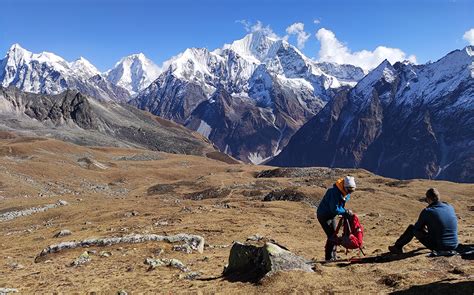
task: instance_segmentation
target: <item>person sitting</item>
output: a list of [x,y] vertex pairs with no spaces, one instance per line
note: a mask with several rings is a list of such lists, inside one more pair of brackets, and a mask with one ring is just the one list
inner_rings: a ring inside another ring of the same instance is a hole
[[399,254],[403,253],[403,247],[411,241],[415,236],[419,242],[429,249],[436,252],[443,251],[450,251],[455,250],[458,246],[458,226],[457,219],[454,208],[446,202],[441,202],[439,191],[435,188],[427,189],[425,201],[429,204],[420,214],[417,222],[413,225],[409,225],[405,231],[393,245],[389,247],[389,251],[394,254]]
[[351,176],[347,176],[338,180],[337,180],[333,187],[327,190],[317,209],[317,218],[327,236],[327,239],[325,247],[325,260],[336,260],[336,246],[334,240],[334,235],[336,228],[336,216],[347,214],[351,215],[352,211],[345,209],[345,204],[350,198],[350,193],[354,192],[356,188],[355,178]]

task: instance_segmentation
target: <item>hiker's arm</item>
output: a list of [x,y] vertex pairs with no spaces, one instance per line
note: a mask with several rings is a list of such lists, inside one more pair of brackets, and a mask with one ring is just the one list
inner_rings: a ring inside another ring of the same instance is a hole
[[427,223],[426,221],[427,217],[427,213],[426,210],[423,210],[420,214],[418,219],[414,226],[415,231],[425,231],[424,229]]
[[344,204],[344,202],[340,202],[338,197],[336,202],[334,203],[335,207],[335,210],[333,212],[337,213],[337,215],[341,215],[346,214],[346,209],[344,207],[345,202]]

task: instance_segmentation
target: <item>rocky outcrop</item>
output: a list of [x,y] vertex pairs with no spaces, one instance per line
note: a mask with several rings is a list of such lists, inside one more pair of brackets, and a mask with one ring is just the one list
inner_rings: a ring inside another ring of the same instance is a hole
[[265,277],[273,274],[279,271],[283,271],[298,270],[308,272],[313,272],[311,265],[308,261],[301,257],[296,255],[274,243],[267,242],[262,246],[258,246],[236,242],[233,245],[230,251],[228,264],[225,268],[223,276],[230,280],[243,281],[252,281],[256,282]]
[[41,261],[49,254],[71,249],[95,246],[107,246],[124,243],[134,244],[154,241],[155,242],[165,242],[172,243],[183,242],[188,245],[194,250],[200,253],[204,252],[204,238],[200,236],[187,234],[179,234],[166,236],[153,234],[147,234],[143,235],[137,234],[121,237],[99,238],[93,238],[80,241],[76,241],[62,242],[58,244],[51,245],[42,250],[35,259],[35,263]]
[[[24,93],[13,87],[0,89],[0,130],[11,131],[21,134],[52,137],[82,145],[130,147],[147,149],[182,154],[205,155],[217,151],[207,141],[200,136],[175,123],[157,117],[128,105],[124,105],[113,102],[101,102],[90,98],[76,91],[69,91],[56,95],[47,95]],[[92,159],[81,159],[80,163],[100,169],[108,168]]]
[[10,211],[0,214],[0,221],[8,221],[19,217],[26,216],[42,212],[55,208],[68,205],[68,202],[61,200],[60,200],[54,204],[49,204],[42,206],[34,207],[22,210]]

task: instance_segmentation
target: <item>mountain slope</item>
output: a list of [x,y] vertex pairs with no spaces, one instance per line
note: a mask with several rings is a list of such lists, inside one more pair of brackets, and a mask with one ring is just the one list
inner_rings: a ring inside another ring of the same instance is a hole
[[140,91],[149,86],[159,75],[161,71],[159,67],[155,64],[143,54],[139,53],[140,54],[134,54],[123,58],[110,70],[105,73],[107,80],[116,85],[127,89],[132,96],[136,95]]
[[128,100],[130,95],[126,89],[115,85],[104,79],[99,72],[92,64],[82,57],[73,62],[68,62],[62,58],[52,53],[44,52],[37,54],[30,52],[22,48],[18,43],[11,46],[4,59],[0,60],[0,85],[4,87],[10,86],[14,86],[23,91],[35,93],[50,94],[58,94],[69,89],[75,89],[100,100],[111,100],[124,102]]
[[131,147],[162,151],[173,153],[200,155],[215,152],[214,148],[204,139],[179,125],[157,117],[128,105],[123,105],[110,101],[98,101],[83,95],[77,91],[71,90],[55,95],[43,95],[22,92],[12,86],[8,88],[0,88],[0,129],[4,131],[11,131],[22,134],[29,135],[48,136],[82,145]]
[[294,135],[285,149],[269,163],[273,165],[292,166],[363,167],[381,175],[405,179],[412,178],[443,179],[464,182],[474,182],[474,99],[474,47],[470,46],[460,50],[456,50],[434,63],[416,66],[409,63],[397,63],[393,66],[386,60],[372,71],[345,95],[338,96]]
[[[341,88],[353,85],[365,75],[360,68],[342,65],[320,64],[306,57],[297,49],[285,41],[271,38],[260,32],[256,32],[212,52],[203,48],[190,48],[164,64],[164,72],[150,86],[139,93],[130,103],[135,106],[187,126],[194,130],[199,130],[204,114],[216,113],[216,118],[206,120],[216,122],[222,119],[228,120],[232,117],[232,124],[226,126],[214,126],[222,130],[214,132],[210,138],[220,149],[246,162],[254,162],[251,158],[267,159],[278,153],[281,147],[294,132],[321,109]],[[241,114],[251,114],[246,123],[247,129],[256,132],[252,136],[261,139],[251,144],[241,144],[245,138],[235,137],[239,134],[245,137],[245,133],[235,132],[239,128],[237,123],[240,119],[214,110],[211,102],[213,95],[220,96],[217,89],[224,91],[236,101],[228,105],[229,111]],[[268,133],[263,126],[267,126],[275,131]]]

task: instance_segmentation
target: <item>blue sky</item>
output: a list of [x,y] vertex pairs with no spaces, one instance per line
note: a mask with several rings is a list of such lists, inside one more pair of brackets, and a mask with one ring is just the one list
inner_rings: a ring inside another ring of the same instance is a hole
[[[397,48],[407,55],[415,55],[418,63],[438,59],[450,51],[466,46],[468,42],[462,38],[464,33],[474,27],[474,0],[393,1],[389,0],[367,1],[358,0],[344,1],[251,0],[205,1],[98,0],[0,0],[0,55],[4,54],[13,43],[19,43],[25,48],[34,52],[51,51],[71,61],[82,55],[102,70],[110,69],[121,57],[134,53],[142,52],[158,64],[189,47],[204,47],[214,49],[244,36],[246,32],[243,24],[238,20],[245,20],[253,25],[259,20],[264,26],[268,26],[279,36],[286,36],[286,28],[294,23],[304,23],[304,31],[310,35],[302,50],[306,55],[318,59],[321,42],[316,37],[316,32],[323,28],[333,33],[339,42],[351,52],[366,50],[372,51],[378,46]],[[296,45],[296,37],[291,35],[289,41]]]

